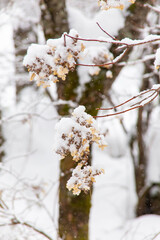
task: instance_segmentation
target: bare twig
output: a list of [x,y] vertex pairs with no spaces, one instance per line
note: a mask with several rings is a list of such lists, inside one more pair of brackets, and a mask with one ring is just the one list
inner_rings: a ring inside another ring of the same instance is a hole
[[101,116],[94,116],[95,118],[102,117],[106,117],[113,116],[128,112],[129,111],[142,107],[150,103],[157,97],[158,97],[160,91],[160,87],[156,88],[149,89],[140,93],[137,95],[125,101],[120,104],[113,107],[105,108],[97,108],[97,110],[113,110],[125,105],[126,104],[136,99],[137,98],[147,94],[151,92],[152,93],[148,96],[144,98],[138,102],[128,107],[127,109],[120,111],[108,114]]
[[110,37],[114,40],[117,41],[119,39],[117,39],[111,35],[106,31],[102,28],[98,22],[96,22],[96,23],[101,30]]
[[[126,47],[131,48],[131,47],[140,45],[152,43],[158,41],[160,41],[160,36],[158,35],[152,35],[152,36],[150,39],[149,36],[145,39],[141,40],[131,40],[130,38],[130,42],[126,42],[126,39],[118,40],[113,40],[113,37],[112,40],[106,39],[108,40],[96,39],[90,39],[84,38],[74,37],[66,33],[63,35],[73,39],[83,41],[95,42],[104,43],[111,43],[116,45],[120,45],[121,46],[117,49],[121,50],[121,49]],[[106,33],[108,34],[107,31]],[[110,36],[111,38],[111,35]]]
[[[141,40],[137,41],[137,44],[136,42],[134,43],[135,42],[128,44],[129,49],[130,48],[135,46],[147,44],[155,42],[160,41],[160,37],[156,37],[158,38],[154,38],[149,40]],[[120,46],[122,47],[118,47],[117,50],[120,50],[124,48],[126,46]]]
[[36,113],[22,112],[20,113],[18,113],[2,119],[0,122],[0,126],[2,123],[5,123],[12,119],[13,119],[20,116],[27,116],[29,120],[30,119],[33,117],[37,117],[42,119],[46,121],[50,121],[60,118],[58,117],[47,118],[43,116],[40,114]]
[[66,33],[64,34],[65,38],[66,36],[73,39],[83,41],[93,42],[106,43],[113,43],[119,45],[124,45],[126,46],[129,45],[120,41],[112,40],[106,39],[108,40],[94,39],[90,39],[84,38],[74,37]]
[[136,64],[145,62],[155,59],[155,54],[152,54],[148,55],[144,57],[141,59],[134,60],[126,62],[121,62],[116,65],[120,66],[133,65],[135,65]]
[[147,7],[152,10],[160,14],[160,7],[156,6],[158,7],[155,7],[147,3],[142,6]]
[[91,39],[75,37],[68,35],[70,34],[65,33],[64,36],[64,44],[66,44],[66,37],[67,37],[81,41],[97,42],[102,43],[111,43],[120,46],[115,50],[123,50],[125,47],[125,49],[122,54],[121,54],[118,56],[111,62],[106,63],[102,64],[83,64],[77,63],[76,65],[82,66],[95,67],[95,66],[102,67],[106,67],[106,66],[115,64],[119,62],[127,52],[129,49],[135,46],[147,44],[155,42],[160,41],[160,36],[156,35],[152,35],[152,37],[149,36],[149,37],[142,40],[132,40],[126,41],[126,39],[122,39],[121,41],[118,40],[112,36],[107,32],[97,23],[97,24],[103,32],[105,32],[111,39],[112,40],[106,39],[108,40],[96,39]]
[[0,224],[0,227],[8,226],[19,225],[23,225],[29,228],[42,235],[47,239],[52,240],[54,239],[52,238],[44,232],[41,230],[30,224],[26,222],[22,222],[20,221],[15,217],[10,221],[12,222],[8,223]]
[[160,234],[160,232],[159,232],[151,239],[153,240],[157,238]]
[[82,64],[78,63],[75,65],[82,66],[95,67],[95,66],[102,67],[106,67],[110,65],[113,65],[119,62],[126,54],[128,50],[128,49],[127,47],[124,51],[111,62],[106,63],[102,64]]

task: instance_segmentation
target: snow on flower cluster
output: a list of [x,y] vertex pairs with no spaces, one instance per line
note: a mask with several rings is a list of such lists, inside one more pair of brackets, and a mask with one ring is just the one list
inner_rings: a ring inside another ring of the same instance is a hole
[[[106,46],[90,46],[85,49],[84,54],[86,54],[87,61],[93,64],[97,65],[101,65],[106,64],[106,69],[107,68],[109,68],[113,65],[107,65],[107,63],[112,62],[113,60],[113,54],[110,52]],[[100,71],[100,67],[96,66],[97,67],[89,67],[89,71],[88,69],[90,75],[98,75]],[[105,67],[104,65],[103,67]]]
[[106,145],[104,140],[104,136],[99,133],[98,128],[96,122],[91,115],[87,114],[84,106],[80,106],[74,110],[71,118],[63,118],[57,123],[56,128],[57,133],[56,138],[57,145],[55,148],[56,153],[61,155],[62,159],[70,153],[74,161],[79,162],[75,170],[73,170],[72,176],[68,182],[66,187],[70,190],[73,190],[73,193],[78,195],[82,190],[86,191],[90,189],[91,183],[94,182],[94,176],[99,174],[103,172],[103,170],[93,170],[91,166],[87,166],[88,164],[88,160],[90,151],[89,146],[94,142],[103,150]]
[[79,41],[75,38],[79,37],[78,32],[72,29],[69,33],[70,37],[65,37],[65,32],[60,39],[48,39],[46,45],[32,44],[29,48],[23,62],[24,66],[27,67],[30,74],[30,80],[36,80],[38,86],[43,85],[43,87],[51,86],[50,85],[51,82],[58,82],[60,79],[65,80],[67,75],[70,70],[73,71],[75,67],[77,59],[79,59],[81,53],[85,48],[82,42]]
[[[98,0],[98,4],[101,8],[103,10],[107,10],[111,8],[117,8],[123,10],[125,3],[126,0]],[[135,3],[136,0],[129,0],[127,1],[133,3],[131,4]]]
[[74,169],[72,173],[72,177],[68,180],[67,185],[67,187],[68,189],[73,191],[73,194],[78,195],[81,193],[81,190],[87,191],[91,189],[90,188],[95,180],[95,176],[100,175],[100,174],[105,172],[104,171],[103,169],[96,169],[90,166],[84,166],[83,168],[83,165],[79,163],[75,169]]

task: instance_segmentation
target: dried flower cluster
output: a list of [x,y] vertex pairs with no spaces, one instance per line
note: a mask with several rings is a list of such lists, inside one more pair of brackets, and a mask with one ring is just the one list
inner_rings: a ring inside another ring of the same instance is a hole
[[36,80],[38,86],[42,85],[46,87],[50,86],[50,83],[59,81],[59,79],[65,80],[67,75],[70,70],[73,71],[75,67],[77,59],[79,59],[81,53],[85,48],[82,42],[81,42],[74,38],[79,37],[77,31],[71,29],[69,35],[72,37],[68,38],[65,38],[65,32],[60,39],[49,39],[46,44],[47,45],[32,44],[29,48],[23,62],[24,66],[27,67],[30,74],[30,80]]
[[86,192],[87,192],[95,181],[95,176],[100,175],[100,174],[105,172],[104,171],[103,169],[97,170],[99,169],[94,169],[93,167],[89,166],[83,166],[83,165],[79,163],[75,169],[74,169],[72,173],[72,177],[68,180],[67,184],[67,188],[70,190],[72,190],[74,195],[79,195],[81,193],[81,189],[82,190]]
[[87,57],[87,61],[93,64],[97,65],[97,66],[93,67],[89,67],[89,74],[92,75],[98,75],[100,71],[100,67],[98,67],[98,65],[100,65],[106,64],[106,66],[105,65],[102,67],[105,67],[108,69],[112,67],[112,65],[107,65],[107,63],[111,63],[113,60],[113,55],[108,49],[106,46],[92,46],[87,48],[86,48],[85,52]]
[[[117,8],[123,10],[124,6],[125,0],[98,0],[98,4],[101,8],[103,10],[107,10],[111,8]],[[133,3],[131,4],[135,3],[136,0],[129,0],[127,1]]]
[[91,115],[85,113],[85,106],[80,106],[75,109],[73,113],[71,118],[63,118],[56,126],[57,133],[56,138],[57,146],[55,147],[56,153],[61,155],[62,159],[63,158],[70,153],[74,161],[79,162],[77,167],[73,172],[71,179],[67,182],[67,187],[70,191],[72,189],[74,194],[79,194],[82,190],[86,191],[90,189],[91,183],[94,182],[94,176],[99,174],[103,172],[102,170],[95,170],[93,171],[91,166],[87,166],[88,164],[88,159],[90,151],[89,147],[93,142],[97,143],[99,147],[103,150],[106,145],[104,140],[104,136],[99,133],[98,128],[96,122]]

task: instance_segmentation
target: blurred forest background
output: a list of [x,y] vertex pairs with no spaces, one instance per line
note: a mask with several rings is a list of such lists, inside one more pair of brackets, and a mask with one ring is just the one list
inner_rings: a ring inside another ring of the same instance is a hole
[[[73,109],[80,105],[85,105],[87,113],[93,116],[98,114],[97,107],[106,106],[114,106],[146,89],[150,88],[155,84],[160,83],[159,73],[154,66],[155,52],[159,44],[136,46],[123,58],[121,62],[110,69],[102,68],[98,75],[93,75],[90,68],[78,66],[74,72],[69,73],[66,81],[56,83],[49,88],[37,87],[35,82],[30,82],[28,72],[23,66],[23,59],[31,43],[45,44],[47,39],[61,37],[62,33],[74,28],[78,31],[81,37],[94,38],[106,35],[97,26],[96,21],[107,31],[119,40],[126,37],[133,39],[142,39],[151,34],[160,34],[160,17],[159,0],[138,0],[132,5],[126,1],[124,10],[112,9],[105,11],[100,10],[95,0],[8,0],[1,0],[0,5],[0,157],[0,239],[19,240],[30,239],[101,240],[106,239],[115,240],[134,240],[160,238],[160,172],[160,107],[158,98],[153,102],[144,107],[116,117],[97,119],[108,144],[107,149],[102,152],[93,145],[90,159],[93,165],[105,169],[105,174],[97,178],[92,191],[88,194],[81,193],[80,196],[75,196],[66,189],[66,182],[71,174],[70,169],[74,167],[74,163],[69,155],[60,162],[53,150],[54,146],[55,125],[61,117],[70,115]],[[116,56],[118,51],[110,43],[107,48]],[[154,9],[148,6],[156,6]]]

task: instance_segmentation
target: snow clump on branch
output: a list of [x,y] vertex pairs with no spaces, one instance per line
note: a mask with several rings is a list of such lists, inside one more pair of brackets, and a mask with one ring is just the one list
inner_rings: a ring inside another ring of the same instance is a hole
[[67,188],[70,190],[72,190],[74,195],[78,195],[80,194],[82,190],[86,192],[90,190],[90,188],[95,180],[95,176],[100,175],[100,174],[105,172],[104,171],[103,169],[98,170],[100,169],[93,168],[92,166],[83,166],[83,165],[79,163],[75,169],[73,170],[71,178],[68,180],[67,184]]
[[84,54],[86,54],[86,60],[92,64],[97,66],[95,66],[89,67],[88,71],[91,76],[94,75],[98,75],[100,71],[101,70],[99,66],[104,65],[104,68],[109,69],[113,66],[111,65],[106,65],[109,63],[111,63],[112,62],[114,57],[112,53],[110,52],[106,46],[90,46],[85,49]]
[[55,146],[55,150],[57,154],[60,154],[62,159],[69,154],[72,156],[75,162],[79,162],[76,168],[73,170],[72,175],[67,184],[67,188],[70,190],[73,190],[73,194],[79,195],[82,190],[86,191],[90,189],[90,187],[95,180],[94,176],[101,174],[104,170],[93,170],[91,166],[87,166],[89,157],[90,149],[90,145],[95,142],[102,150],[107,146],[104,140],[104,136],[99,133],[97,124],[93,117],[85,112],[85,106],[80,106],[74,110],[71,118],[63,118],[57,123],[56,128],[57,133],[56,138],[57,146]]
[[[69,71],[74,71],[76,65],[88,66],[89,67],[88,71],[90,75],[97,75],[100,71],[100,66],[108,69],[112,67],[113,58],[113,54],[109,51],[107,46],[101,45],[103,46],[90,46],[86,48],[83,43],[84,41],[88,41],[88,39],[84,39],[80,38],[76,30],[71,29],[69,34],[65,33],[58,39],[48,39],[46,45],[32,44],[28,49],[27,54],[24,59],[23,64],[28,70],[30,73],[30,81],[34,80],[37,82],[37,86],[43,86],[44,88],[49,87],[52,82],[57,83],[61,78],[64,82]],[[85,59],[86,64],[77,62],[81,59]],[[90,41],[94,41],[101,42],[101,40],[95,40],[89,39]],[[90,64],[87,63],[90,62]]]
[[70,37],[65,38],[65,32],[60,39],[48,39],[46,45],[32,44],[29,48],[22,64],[29,69],[28,70],[30,73],[30,80],[36,80],[38,86],[43,85],[43,87],[49,87],[51,82],[58,82],[60,79],[65,80],[67,75],[69,71],[73,71],[75,67],[77,59],[79,59],[81,53],[85,48],[82,42],[78,41],[77,39],[79,36],[76,30],[71,29],[69,33]]

